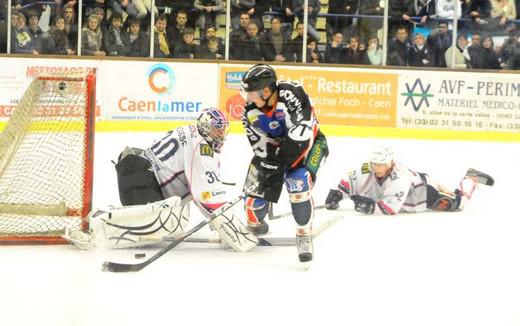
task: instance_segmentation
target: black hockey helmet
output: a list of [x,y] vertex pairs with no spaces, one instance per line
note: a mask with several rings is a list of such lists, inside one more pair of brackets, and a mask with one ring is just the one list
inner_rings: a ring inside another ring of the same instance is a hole
[[276,83],[277,79],[276,74],[274,70],[271,66],[264,64],[257,64],[252,67],[246,72],[242,78],[241,85],[241,90],[244,92],[251,92],[261,90],[265,87],[270,87],[273,92],[276,87]]

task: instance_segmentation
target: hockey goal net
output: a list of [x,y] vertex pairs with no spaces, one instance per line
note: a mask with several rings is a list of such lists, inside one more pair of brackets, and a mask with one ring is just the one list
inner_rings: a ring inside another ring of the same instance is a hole
[[95,91],[96,73],[94,69],[78,69],[72,71],[39,74],[32,80],[0,134],[0,244],[19,243],[63,243],[61,236],[66,228],[77,229],[86,227],[85,218],[91,207],[93,172],[93,150],[95,111]]

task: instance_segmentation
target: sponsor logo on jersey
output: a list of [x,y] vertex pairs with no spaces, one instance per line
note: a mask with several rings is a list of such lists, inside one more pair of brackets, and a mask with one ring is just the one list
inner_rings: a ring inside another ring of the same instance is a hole
[[264,161],[260,161],[260,166],[267,169],[271,170],[275,170],[279,167],[278,166],[271,164],[265,163]]
[[206,201],[210,199],[212,196],[211,192],[207,191],[206,192],[202,192],[201,195],[201,199]]
[[223,190],[215,190],[217,191],[213,191],[211,192],[212,196],[216,196],[225,195],[226,192]]
[[276,119],[280,120],[285,118],[285,113],[281,110],[276,110],[274,114],[274,115]]
[[271,129],[275,129],[279,127],[280,125],[281,124],[277,121],[271,121],[269,124],[269,128]]
[[213,151],[211,147],[207,144],[201,144],[200,147],[200,155],[202,156],[206,156],[213,157]]

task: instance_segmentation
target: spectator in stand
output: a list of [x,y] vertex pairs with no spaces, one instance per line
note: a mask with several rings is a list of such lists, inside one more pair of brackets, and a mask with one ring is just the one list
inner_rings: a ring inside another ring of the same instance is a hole
[[307,40],[307,63],[312,63],[316,64],[321,63],[323,62],[323,58],[321,54],[317,48],[317,40],[316,40],[311,37],[310,36]]
[[[316,30],[317,16],[321,9],[321,4],[319,0],[308,0],[308,23],[307,27],[308,33],[311,37],[318,41],[320,40],[320,33]],[[304,4],[305,0],[294,0],[294,10],[295,14],[299,21],[304,22]]]
[[507,28],[511,28],[515,27],[511,20],[513,20],[517,17],[515,1],[513,0],[491,0],[491,23],[490,29],[497,31],[503,31]]
[[[42,12],[46,10],[47,6],[46,4],[42,3],[42,1],[38,0],[12,0],[13,9],[24,14],[24,18],[28,13],[29,11],[33,11],[37,12],[38,16],[41,17]],[[6,2],[8,1],[3,0]]]
[[[459,33],[457,40],[457,44],[455,49],[452,47],[448,48],[444,56],[446,61],[447,67],[452,68],[464,69],[468,68],[470,60],[469,55],[467,49],[468,45],[467,34],[465,33]],[[452,63],[452,52],[455,52],[455,56],[453,66]]]
[[512,70],[520,70],[520,44],[518,41],[515,46],[512,47],[511,55],[509,57],[507,63],[506,68]]
[[409,34],[412,28],[412,22],[411,17],[413,17],[415,12],[414,0],[389,0],[388,19],[389,17],[388,26],[388,36],[396,32],[397,28],[401,27],[405,28],[407,33]]
[[65,22],[65,29],[72,48],[76,50],[77,46],[78,36],[78,28],[77,24],[75,20],[75,10],[72,4],[71,3],[67,3],[62,9],[63,15]]
[[7,52],[7,27],[8,29],[7,22],[7,4],[4,0],[4,2],[0,3],[0,53],[4,53]]
[[217,30],[216,26],[208,25],[205,30],[205,35],[201,38],[200,43],[200,47],[205,49],[209,48],[206,43],[207,43],[209,39],[214,38],[217,40],[218,46],[217,53],[221,55],[223,55],[225,51],[225,43],[223,39],[219,37],[216,36]]
[[199,34],[202,34],[202,30],[204,32],[207,26],[216,26],[216,18],[218,14],[224,11],[225,7],[225,2],[221,0],[195,0],[194,6],[199,12],[198,18],[195,25],[199,28]]
[[290,57],[288,61],[302,62],[303,58],[302,50],[303,44],[303,39],[304,27],[303,22],[297,22],[296,27],[297,35],[291,40],[290,47],[291,51]]
[[213,37],[209,37],[204,41],[206,42],[199,47],[199,51],[196,55],[196,58],[203,59],[223,59],[224,57],[223,53],[219,52],[219,40],[217,37],[211,36]]
[[501,69],[497,53],[495,52],[493,40],[491,36],[483,36],[481,44],[482,48],[483,62],[483,68],[486,69]]
[[290,52],[291,52],[289,40],[286,34],[282,32],[281,27],[282,27],[280,18],[274,16],[271,20],[271,29],[265,34],[261,38],[260,45],[261,43],[262,57],[267,61],[272,61],[283,62],[287,61],[290,56]]
[[128,26],[129,43],[130,42],[129,46],[130,48],[128,56],[133,57],[150,57],[150,40],[149,36],[145,32],[141,30],[141,21],[136,18],[130,18],[128,21],[129,28]]
[[448,23],[444,21],[439,21],[437,24],[437,30],[429,35],[427,40],[427,44],[429,48],[433,51],[433,57],[434,59],[433,66],[438,67],[447,67],[444,55],[446,51],[452,44],[452,35],[448,28]]
[[[355,33],[353,23],[353,17],[339,17],[334,15],[354,15],[358,11],[358,7],[360,2],[359,0],[329,0],[328,4],[328,8],[326,20],[327,38],[327,42],[331,42],[332,37],[335,33],[340,32],[345,38]],[[378,0],[365,0],[361,2],[363,6],[364,1],[380,1]]]
[[160,15],[157,19],[155,23],[154,48],[154,57],[161,58],[170,57],[173,50],[169,36],[167,32],[167,19],[164,15]]
[[183,33],[183,37],[182,41],[175,43],[173,53],[173,57],[178,58],[186,58],[193,59],[195,58],[195,54],[199,51],[198,46],[195,42],[194,28],[186,27]]
[[253,20],[258,23],[261,32],[262,34],[265,29],[265,27],[263,23],[263,18],[265,14],[265,12],[271,11],[271,6],[272,0],[255,0],[255,4],[253,12],[251,15]]
[[379,39],[377,35],[371,35],[373,36],[369,36],[368,40],[367,55],[371,65],[382,65],[383,54],[383,50],[381,45],[379,43]]
[[403,26],[398,27],[395,33],[395,39],[390,42],[388,46],[388,57],[387,64],[395,66],[408,66],[408,51],[411,46],[408,36],[407,28]]
[[365,46],[361,41],[359,37],[355,35],[350,37],[349,42],[342,52],[340,59],[340,63],[347,64],[367,65],[370,64],[366,50]]
[[295,17],[294,12],[294,7],[293,0],[272,0],[271,7],[272,11],[278,13],[282,23],[282,31],[287,34],[288,37],[291,37],[293,31],[294,17]]
[[515,30],[514,31],[510,31],[509,34],[508,38],[504,40],[503,44],[497,52],[498,52],[499,59],[502,64],[500,65],[504,68],[507,69],[509,59],[513,52],[515,48],[520,42],[520,35],[519,31]]
[[516,17],[519,18],[520,18],[520,0],[516,0],[515,2],[516,12]]
[[259,28],[256,22],[252,21],[247,27],[247,35],[240,43],[239,47],[240,51],[239,60],[262,61],[264,60],[261,54],[261,50],[259,34]]
[[109,23],[105,18],[105,12],[103,8],[99,7],[94,7],[90,12],[90,14],[86,17],[88,18],[88,16],[95,16],[98,18],[99,27],[100,27],[103,34],[105,34],[108,29],[109,25]]
[[331,42],[326,45],[324,60],[325,63],[331,63],[336,64],[340,63],[340,60],[341,54],[343,50],[343,37],[342,33],[338,32],[336,32],[333,36]]
[[251,21],[250,16],[247,12],[240,13],[239,27],[235,29],[230,33],[230,49],[229,47],[230,55],[230,59],[240,59],[240,50],[241,52],[240,46],[241,42],[247,37],[247,27]]
[[17,19],[16,20],[16,26],[12,29],[11,36],[11,53],[20,54],[39,54],[35,46],[35,43],[27,26],[26,25],[26,18],[22,12],[16,12]]
[[421,33],[416,33],[414,39],[414,45],[408,49],[408,65],[418,67],[429,67],[433,66],[434,57],[433,56],[433,51],[427,46],[425,36]]
[[471,0],[470,5],[470,12],[469,14],[472,19],[472,30],[482,30],[489,24],[489,20],[491,11],[491,4],[489,0]]
[[177,12],[175,20],[175,25],[172,26],[167,28],[168,30],[168,35],[169,35],[171,39],[170,41],[174,44],[182,41],[184,29],[187,27],[188,19],[188,15],[186,11],[182,10],[181,10]]
[[[371,17],[359,17],[358,32],[359,36],[363,39],[367,39],[371,36],[377,34],[378,30],[383,29],[383,17],[379,18]],[[359,13],[360,15],[379,16],[383,16],[384,12],[384,3],[379,0],[364,0],[360,2]]]
[[35,49],[37,52],[41,52],[42,44],[42,37],[44,33],[40,27],[39,24],[39,17],[37,12],[33,11],[29,11],[28,14],[27,21],[28,19],[28,25],[27,23],[28,30],[31,35],[31,38],[34,44]]
[[110,26],[105,34],[103,35],[104,47],[108,56],[127,56],[129,52],[130,48],[130,44],[128,35],[122,27],[122,18],[120,14],[114,12],[110,18]]
[[231,27],[233,31],[240,29],[241,27],[245,30],[249,21],[244,27],[243,22],[243,18],[244,20],[243,14],[246,13],[248,14],[248,20],[251,20],[251,18],[254,13],[255,9],[255,0],[231,0],[231,7],[230,11],[231,19]]
[[106,53],[102,50],[103,42],[103,34],[99,25],[99,20],[96,15],[92,15],[87,18],[86,23],[82,30],[82,38],[81,55],[92,56],[105,56]]
[[[435,0],[435,13],[432,17],[441,19],[452,20],[455,18],[457,19],[461,17],[462,9],[460,0]],[[456,9],[458,14],[455,16]],[[458,6],[458,8],[455,7]]]
[[483,58],[484,60],[483,48],[482,50],[481,41],[481,34],[478,32],[474,32],[472,36],[471,37],[471,44],[468,48],[467,50],[470,58],[470,67],[474,69],[483,69],[485,64]]
[[131,0],[108,0],[106,1],[108,8],[112,8],[112,14],[116,13],[122,17],[123,17],[123,13],[125,13],[130,17],[137,17],[138,13],[138,11],[134,4],[133,4]]
[[422,17],[421,18],[419,24],[420,25],[426,25],[426,26],[430,25],[428,20],[431,16],[435,16],[436,10],[436,1],[428,0],[414,0],[414,8],[415,6],[414,16]]
[[[134,18],[140,19],[139,20],[139,28],[141,28],[141,21],[142,21],[148,17],[148,16],[152,11],[152,0],[131,0],[137,12],[136,13]],[[158,15],[158,9],[154,6],[153,11],[156,16]]]
[[45,54],[73,55],[75,52],[72,48],[69,41],[65,27],[65,19],[61,16],[57,16],[54,18],[54,22],[49,31],[42,36],[42,52]]

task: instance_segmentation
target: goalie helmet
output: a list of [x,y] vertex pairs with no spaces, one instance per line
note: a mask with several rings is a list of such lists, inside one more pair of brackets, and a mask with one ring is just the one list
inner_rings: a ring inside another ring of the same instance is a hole
[[264,64],[257,64],[252,67],[246,72],[242,78],[241,85],[241,92],[251,92],[261,90],[265,87],[270,87],[273,91],[276,87],[276,83],[277,79],[276,74],[274,70],[271,66]]
[[369,157],[369,161],[370,163],[390,165],[393,161],[394,157],[394,153],[392,149],[390,147],[382,146],[384,147],[379,147],[375,149],[370,153]]
[[212,147],[214,151],[219,152],[223,145],[226,137],[229,130],[229,122],[223,112],[216,108],[205,108],[201,113],[197,121],[197,128],[199,133]]

